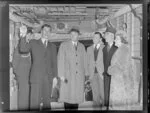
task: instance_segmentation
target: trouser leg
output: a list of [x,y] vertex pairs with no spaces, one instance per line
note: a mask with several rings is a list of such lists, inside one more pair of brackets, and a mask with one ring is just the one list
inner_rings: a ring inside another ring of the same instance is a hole
[[46,76],[43,82],[43,89],[42,87],[43,92],[42,90],[43,104],[44,105],[43,108],[46,109],[50,109],[51,108],[50,104],[51,100],[51,94],[52,86],[52,82],[51,84],[47,77]]
[[103,81],[100,77],[98,73],[95,73],[95,74],[92,80],[92,86],[93,100],[93,107],[101,107],[104,103],[104,88]]
[[40,102],[40,97],[39,88],[39,84],[38,83],[36,84],[31,84],[31,90],[30,103],[30,109],[33,110],[39,110]]
[[110,90],[110,86],[111,76],[109,75],[104,75],[104,91],[105,97],[104,95],[105,99],[105,105],[107,108],[108,110],[109,104],[109,100]]

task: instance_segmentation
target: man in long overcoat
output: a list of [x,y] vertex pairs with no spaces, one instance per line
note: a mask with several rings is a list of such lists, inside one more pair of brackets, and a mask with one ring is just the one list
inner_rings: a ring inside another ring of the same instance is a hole
[[30,80],[31,88],[30,109],[39,109],[40,105],[40,103],[43,103],[43,108],[50,108],[50,101],[52,86],[52,82],[54,77],[57,76],[57,54],[56,47],[53,43],[49,42],[48,41],[49,34],[51,30],[51,26],[46,24],[44,24],[41,29],[42,36],[41,37],[39,40],[34,40],[36,39],[31,40],[28,44],[25,39],[26,36],[25,29],[24,25],[21,29],[21,37],[22,37],[19,44],[20,44],[20,51],[23,52],[31,52],[31,56],[32,62]]
[[85,48],[83,44],[78,41],[78,37],[79,33],[78,29],[73,28],[73,29],[70,30],[71,40],[64,42],[61,44],[59,49],[58,56],[58,76],[60,77],[61,81],[60,92],[60,96],[59,100],[60,102],[64,102],[64,105],[65,109],[78,109],[78,104],[82,103],[84,100],[84,87],[85,77],[87,74],[86,54]]

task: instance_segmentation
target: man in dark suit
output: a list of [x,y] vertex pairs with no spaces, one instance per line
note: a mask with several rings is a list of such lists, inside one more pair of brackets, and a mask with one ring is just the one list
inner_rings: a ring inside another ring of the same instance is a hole
[[48,42],[49,35],[51,30],[51,26],[46,24],[44,24],[41,29],[41,38],[38,40],[32,40],[28,43],[27,43],[25,38],[26,36],[26,26],[22,26],[20,29],[21,35],[20,44],[19,42],[21,52],[31,52],[31,56],[32,62],[30,80],[31,89],[30,100],[30,110],[39,109],[40,106],[42,102],[43,104],[43,108],[50,108],[50,101],[52,86],[52,82],[54,77],[57,76],[57,55],[56,46],[50,42]]
[[106,30],[105,32],[104,39],[105,37],[106,44],[104,48],[103,49],[103,53],[104,69],[104,73],[103,71],[104,79],[104,104],[106,107],[108,111],[109,108],[109,97],[110,89],[111,75],[108,74],[107,71],[111,61],[111,59],[117,48],[114,44],[114,36],[116,32],[115,28],[113,28],[111,24],[109,25],[108,25]]

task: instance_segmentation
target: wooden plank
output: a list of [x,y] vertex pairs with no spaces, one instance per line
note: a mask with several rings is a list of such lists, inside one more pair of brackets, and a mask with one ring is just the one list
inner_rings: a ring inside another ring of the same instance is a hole
[[[130,9],[129,5],[126,6],[122,8],[117,12],[116,12],[112,18],[115,18],[121,15],[131,11],[131,7]],[[141,4],[132,4],[133,9],[138,8],[136,7],[141,7],[143,5]]]

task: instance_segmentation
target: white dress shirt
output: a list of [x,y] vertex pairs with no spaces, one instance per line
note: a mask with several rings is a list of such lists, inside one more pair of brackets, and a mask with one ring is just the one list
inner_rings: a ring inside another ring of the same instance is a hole
[[72,44],[75,46],[77,46],[77,42],[72,41]]
[[109,44],[108,44],[110,48],[112,47],[113,43]]
[[96,46],[96,44],[94,44],[94,49],[95,47],[95,45],[98,50],[100,46],[99,42]]
[[46,40],[46,48],[47,46],[48,40],[43,38],[41,39],[44,45],[45,43]]

